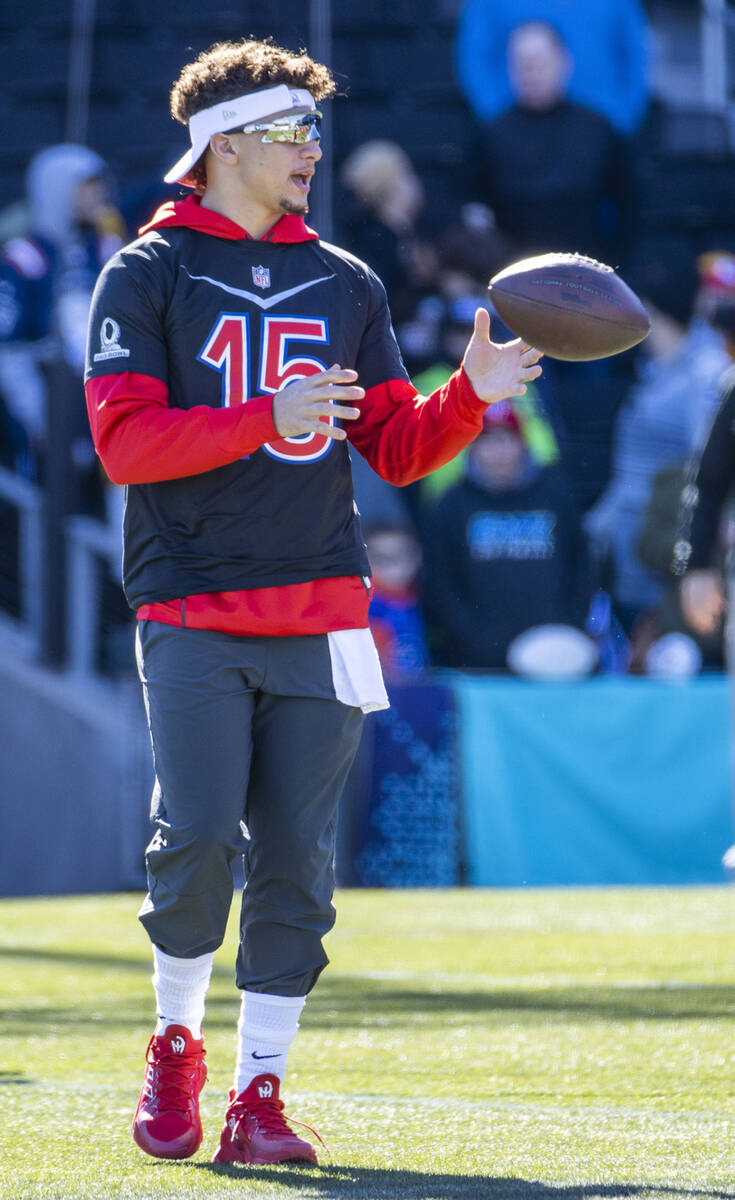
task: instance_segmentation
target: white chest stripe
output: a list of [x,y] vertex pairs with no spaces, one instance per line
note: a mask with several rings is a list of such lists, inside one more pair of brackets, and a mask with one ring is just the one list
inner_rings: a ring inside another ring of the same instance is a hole
[[336,278],[335,274],[333,274],[315,279],[269,297],[264,297],[243,289],[236,288],[210,277],[203,275],[192,275],[184,265],[179,264],[191,280],[208,282],[230,294],[243,298],[254,303],[263,309],[268,309],[306,289],[322,282]]

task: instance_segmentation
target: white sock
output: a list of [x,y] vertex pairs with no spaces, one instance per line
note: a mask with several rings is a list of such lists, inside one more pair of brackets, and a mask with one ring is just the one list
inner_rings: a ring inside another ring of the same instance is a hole
[[153,944],[154,971],[153,984],[156,995],[158,1021],[155,1031],[156,1035],[163,1033],[170,1024],[186,1026],[197,1041],[201,1036],[201,1026],[205,1009],[205,1000],[212,969],[214,954],[210,953],[188,959],[169,956]]
[[234,1084],[236,1096],[243,1092],[256,1076],[266,1073],[275,1074],[282,1083],[285,1074],[287,1054],[299,1028],[299,1019],[305,1003],[305,997],[287,997],[243,991],[238,1026],[238,1050]]

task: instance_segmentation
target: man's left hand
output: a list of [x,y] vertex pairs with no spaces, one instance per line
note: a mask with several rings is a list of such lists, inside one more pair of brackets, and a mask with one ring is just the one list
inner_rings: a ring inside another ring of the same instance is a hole
[[478,308],[475,315],[474,331],[466,349],[462,365],[477,396],[488,404],[516,395],[524,395],[527,389],[525,384],[541,376],[541,367],[537,365],[543,354],[519,338],[503,344],[496,344],[490,340],[490,317],[486,309]]

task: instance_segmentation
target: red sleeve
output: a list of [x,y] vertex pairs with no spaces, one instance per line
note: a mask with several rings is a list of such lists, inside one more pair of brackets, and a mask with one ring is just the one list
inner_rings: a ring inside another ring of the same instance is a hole
[[365,401],[358,403],[362,410],[360,419],[344,424],[350,440],[371,466],[382,478],[395,485],[407,485],[450,461],[480,432],[487,405],[477,397],[464,371],[460,367],[446,383],[427,397],[420,395],[408,380],[396,379],[366,389]]
[[152,376],[132,372],[92,377],[85,385],[87,408],[95,448],[109,478],[118,484],[136,484],[174,479],[205,472],[233,462],[253,452],[266,442],[279,437],[272,420],[272,395],[255,397],[243,405],[216,409],[203,405],[187,410],[168,407],[168,388],[164,382]]

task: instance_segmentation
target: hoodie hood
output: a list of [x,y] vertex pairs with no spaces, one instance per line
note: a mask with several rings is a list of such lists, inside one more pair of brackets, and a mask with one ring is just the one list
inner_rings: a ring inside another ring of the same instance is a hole
[[108,170],[104,160],[88,147],[71,143],[48,147],[34,156],[30,163],[26,178],[26,188],[31,217],[31,232],[59,247],[70,237],[74,224],[74,197],[78,185],[86,180],[103,174]]
[[[151,220],[137,231],[142,235],[154,229],[177,227],[185,227],[214,236],[230,240],[254,240],[246,230],[222,214],[201,206],[201,196],[190,196],[181,201],[168,201],[158,209]],[[302,217],[292,214],[284,214],[260,240],[275,243],[295,243],[318,239],[318,234],[306,225]]]

